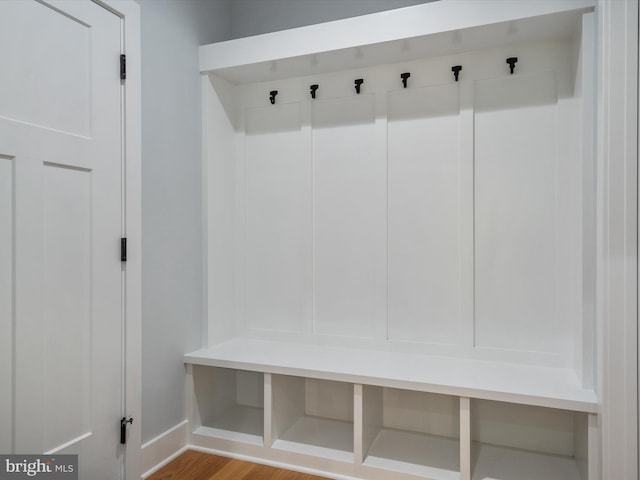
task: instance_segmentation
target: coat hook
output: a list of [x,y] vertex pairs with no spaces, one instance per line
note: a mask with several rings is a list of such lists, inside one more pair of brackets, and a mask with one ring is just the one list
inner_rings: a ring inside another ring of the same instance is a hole
[[510,57],[506,59],[506,63],[509,64],[510,72],[512,74],[514,73],[515,65],[518,61],[518,58],[516,57]]
[[454,75],[456,83],[459,79],[459,73],[462,69],[462,66],[458,65],[454,66],[451,69]]
[[316,97],[316,91],[318,90],[319,86],[318,84],[312,84],[314,85],[310,85],[310,93],[312,98],[315,99]]
[[269,97],[271,104],[275,104],[275,98],[278,93],[277,89],[272,91],[270,91],[270,97]]
[[355,87],[357,94],[360,94],[361,89],[361,85],[365,82],[364,81],[363,79],[356,79],[354,83],[355,83]]
[[403,87],[406,88],[407,88],[407,79],[412,75],[408,72],[404,72],[406,73],[402,73],[400,76],[402,79]]

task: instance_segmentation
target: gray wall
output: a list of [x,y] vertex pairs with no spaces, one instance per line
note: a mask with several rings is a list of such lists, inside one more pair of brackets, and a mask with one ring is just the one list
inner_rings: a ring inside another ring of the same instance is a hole
[[138,0],[141,6],[142,60],[142,293],[143,362],[142,407],[142,426],[143,442],[151,439],[185,419],[183,353],[201,347],[202,315],[202,245],[200,87],[197,46],[229,38],[230,26],[229,0]]
[[179,423],[185,418],[183,353],[200,348],[202,341],[202,189],[200,111],[200,87],[197,46],[226,39],[295,27],[421,3],[427,0],[137,0],[141,6],[142,56],[142,236],[142,274],[143,338],[142,427],[143,443],[150,440]]
[[419,4],[427,3],[433,0],[231,0],[231,38],[237,38],[334,20]]

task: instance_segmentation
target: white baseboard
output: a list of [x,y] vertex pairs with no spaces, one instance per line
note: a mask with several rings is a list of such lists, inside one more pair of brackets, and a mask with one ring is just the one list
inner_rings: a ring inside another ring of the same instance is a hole
[[188,448],[187,442],[188,438],[188,421],[184,420],[160,435],[142,445],[141,450],[142,471],[144,472],[141,477],[143,480],[147,478],[181,454],[185,452]]
[[186,449],[235,459],[258,464],[270,466],[296,472],[338,480],[360,480],[355,477],[333,473],[317,469],[302,467],[298,465],[256,457],[241,454],[233,452],[219,450],[193,445],[188,445]]

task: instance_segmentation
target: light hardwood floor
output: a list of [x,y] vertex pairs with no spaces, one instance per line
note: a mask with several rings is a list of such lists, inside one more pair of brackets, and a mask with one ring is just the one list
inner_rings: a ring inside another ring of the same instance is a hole
[[181,455],[147,479],[149,480],[327,480],[316,476],[238,460],[189,450]]

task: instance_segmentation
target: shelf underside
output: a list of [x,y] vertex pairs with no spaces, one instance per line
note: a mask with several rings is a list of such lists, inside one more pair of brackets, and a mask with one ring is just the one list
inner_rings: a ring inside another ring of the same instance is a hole
[[459,441],[456,439],[413,432],[385,428],[380,430],[368,451],[364,464],[371,467],[442,480],[458,480],[460,476],[460,464]]
[[353,423],[331,419],[308,416],[302,417],[277,440],[273,444],[274,448],[346,462],[352,463],[354,459],[353,448],[354,443],[353,430]]

